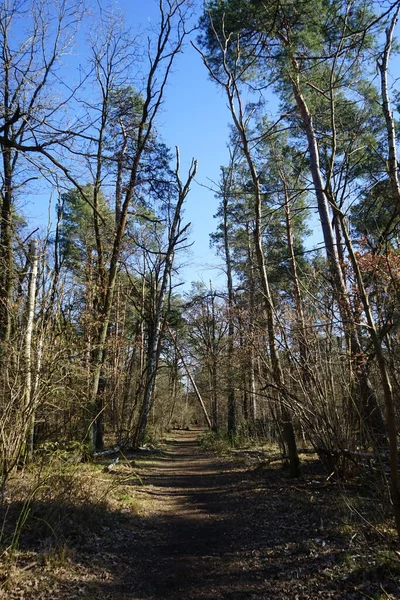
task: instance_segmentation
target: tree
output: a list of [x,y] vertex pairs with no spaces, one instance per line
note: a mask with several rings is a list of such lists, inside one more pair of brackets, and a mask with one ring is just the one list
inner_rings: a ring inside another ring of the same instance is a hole
[[[285,398],[285,386],[282,368],[277,346],[277,341],[274,312],[275,312],[265,258],[262,239],[262,192],[259,172],[252,155],[252,148],[254,144],[249,127],[253,111],[251,106],[247,110],[243,103],[238,75],[238,62],[229,63],[230,39],[225,36],[220,39],[217,35],[216,41],[219,46],[221,63],[215,71],[203,53],[203,60],[211,77],[223,88],[227,96],[230,111],[240,143],[241,151],[247,163],[252,185],[255,218],[254,237],[255,250],[267,321],[268,340],[273,380],[278,393],[281,415],[282,426],[289,455],[291,475],[297,477],[300,473],[300,466],[291,415],[287,403],[288,397]],[[234,51],[238,50],[238,45]]]
[[[391,453],[391,487],[397,527],[400,535],[400,490],[397,469],[396,433],[392,392],[383,355],[362,277],[348,232],[343,213],[332,185],[337,161],[346,165],[343,142],[338,138],[337,119],[345,115],[339,104],[350,91],[349,81],[353,78],[358,79],[363,53],[369,49],[373,40],[372,29],[385,15],[375,16],[364,2],[345,4],[334,1],[318,5],[306,2],[299,8],[287,3],[242,2],[235,0],[231,2],[210,2],[202,20],[203,36],[200,40],[207,53],[203,58],[212,77],[229,91],[231,110],[240,115],[236,119],[240,125],[243,112],[237,90],[239,85],[251,81],[263,88],[274,85],[279,77],[279,92],[287,112],[295,107],[299,129],[306,138],[310,169],[337,306],[348,338],[352,359],[352,371],[359,390],[361,414],[368,434],[378,447],[386,447],[386,428],[382,417],[377,395],[370,381],[361,341],[361,331],[352,310],[340,248],[341,236],[343,236],[362,302],[379,366],[386,405]],[[331,120],[329,153],[324,162],[324,142],[317,129],[325,107]],[[354,98],[347,96],[347,104],[354,104]],[[334,217],[335,230],[331,222],[331,209]]]
[[[41,3],[35,0],[25,0],[21,2],[2,2],[0,9],[0,40],[2,51],[0,57],[0,145],[2,157],[1,166],[1,181],[0,260],[1,269],[0,284],[0,339],[2,343],[9,341],[11,333],[11,302],[15,282],[13,258],[13,217],[18,188],[37,177],[40,167],[32,173],[20,150],[35,152],[40,148],[47,150],[59,142],[59,137],[55,131],[57,124],[57,116],[65,101],[65,92],[58,83],[56,72],[62,56],[71,45],[81,11],[80,2]],[[61,99],[48,95],[52,87],[59,90]],[[20,18],[24,18],[25,28],[20,27]]]
[[185,234],[189,225],[182,226],[182,208],[196,173],[197,165],[195,161],[192,162],[186,181],[182,182],[179,172],[180,168],[179,153],[177,149],[176,159],[175,182],[177,199],[174,207],[168,200],[168,216],[167,245],[162,258],[162,267],[159,279],[156,283],[153,299],[154,305],[151,327],[148,332],[148,353],[146,369],[146,377],[144,389],[144,396],[134,437],[134,445],[138,446],[143,442],[146,431],[148,415],[152,405],[154,388],[161,346],[161,339],[166,317],[165,310],[166,301],[170,294],[169,289],[175,254],[181,244],[185,242]]
[[233,365],[234,363],[234,335],[235,331],[234,324],[234,291],[233,286],[232,263],[228,225],[229,213],[229,204],[231,192],[233,175],[233,156],[231,156],[231,166],[226,170],[222,169],[222,180],[221,184],[222,200],[223,226],[223,242],[225,258],[228,298],[228,339],[227,362],[227,375],[228,387],[227,391],[228,407],[228,434],[231,440],[232,440],[236,432],[236,409]]
[[[116,217],[112,248],[110,252],[109,265],[104,277],[104,293],[101,307],[99,311],[99,327],[96,336],[92,370],[90,435],[89,442],[92,450],[96,447],[97,425],[97,417],[103,410],[101,395],[99,387],[105,355],[105,347],[108,334],[122,247],[128,221],[129,211],[136,201],[142,175],[145,154],[154,133],[155,120],[163,99],[166,85],[175,59],[180,51],[187,32],[185,26],[188,9],[185,0],[160,1],[159,5],[160,17],[159,28],[155,36],[154,45],[150,42],[148,57],[148,69],[141,99],[128,92],[128,116],[124,112],[127,99],[125,92],[123,102],[112,84],[111,76],[119,60],[117,53],[118,41],[112,33],[104,49],[96,47],[94,58],[98,71],[98,80],[101,92],[102,104],[98,133],[95,138],[96,158],[93,170],[95,174],[95,190],[102,179],[103,159],[103,143],[105,139],[105,128],[110,108],[110,94],[113,98],[112,124],[119,127],[121,147],[112,153],[116,158],[117,173],[116,180]],[[125,117],[129,120],[129,132],[124,125]],[[102,444],[101,436],[97,438],[97,446]],[[125,171],[125,184],[121,177]],[[98,243],[99,257],[102,250]],[[96,204],[92,207],[97,215]],[[126,155],[129,146],[131,153]]]

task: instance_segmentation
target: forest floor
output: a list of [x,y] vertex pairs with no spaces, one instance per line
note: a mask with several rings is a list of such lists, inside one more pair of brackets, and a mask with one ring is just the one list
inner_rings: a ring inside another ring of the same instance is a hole
[[[23,515],[17,537],[2,554],[0,600],[245,600],[372,599],[400,599],[400,564],[395,539],[384,522],[376,518],[378,508],[358,482],[339,486],[324,474],[318,462],[310,459],[304,464],[304,479],[290,480],[281,465],[262,467],[231,456],[220,457],[205,451],[198,443],[199,431],[176,432],[169,435],[161,450],[123,457],[115,467],[105,468],[105,458],[96,466],[82,466],[54,479],[41,477],[41,491],[16,501],[17,483],[11,484],[3,530],[3,548],[12,514]],[[374,518],[375,526],[359,517],[366,509]],[[63,494],[56,491],[61,477]],[[32,490],[32,478],[26,488]]]

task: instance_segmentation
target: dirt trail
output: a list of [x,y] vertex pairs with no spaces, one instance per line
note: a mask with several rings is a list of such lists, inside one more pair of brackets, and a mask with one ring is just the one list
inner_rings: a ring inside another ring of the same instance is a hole
[[[144,486],[137,488],[137,496],[144,500],[145,514],[139,529],[126,538],[126,543],[109,549],[117,570],[113,575],[113,582],[98,590],[91,598],[113,600],[309,600],[319,599],[352,600],[368,598],[381,589],[382,573],[375,574],[352,562],[350,576],[347,558],[350,548],[355,549],[355,536],[338,532],[339,509],[335,505],[338,490],[326,486],[326,474],[319,479],[312,471],[304,481],[291,481],[280,468],[255,473],[253,468],[202,452],[198,444],[198,432],[178,432],[167,442],[163,456],[151,457],[143,470]],[[399,589],[390,579],[385,591],[395,589],[395,595],[386,598],[400,598]]]
[[[144,476],[145,487],[138,489],[138,495],[151,496],[148,518],[149,533],[147,557],[142,555],[141,565],[147,578],[146,590],[142,590],[141,598],[173,599],[228,598],[250,597],[247,595],[238,596],[234,594],[235,580],[244,582],[242,570],[237,571],[237,565],[232,569],[238,549],[238,489],[242,484],[243,469],[236,466],[230,461],[208,455],[201,452],[198,445],[198,432],[181,432],[167,442],[164,456],[159,458]],[[230,596],[226,595],[228,586]]]
[[100,532],[93,531],[93,537],[80,547],[68,568],[54,571],[53,588],[47,594],[32,596],[35,600],[162,600],[312,600],[320,599],[351,600],[370,598],[400,599],[399,579],[392,571],[392,563],[384,568],[375,559],[374,545],[380,538],[369,539],[367,547],[372,550],[368,554],[360,525],[344,528],[341,520],[350,512],[336,486],[329,481],[318,463],[310,461],[304,466],[305,476],[302,480],[290,480],[280,466],[259,470],[228,458],[219,458],[202,451],[198,443],[199,432],[175,432],[166,443],[161,454],[140,455],[141,486],[135,477],[129,487],[133,499],[139,499],[140,515],[127,511],[126,518],[116,517],[113,523],[107,525],[107,513],[102,518]]

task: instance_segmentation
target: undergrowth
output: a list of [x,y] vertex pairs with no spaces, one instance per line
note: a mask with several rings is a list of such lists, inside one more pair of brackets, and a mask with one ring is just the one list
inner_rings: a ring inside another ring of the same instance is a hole
[[239,448],[242,449],[261,448],[265,450],[270,450],[276,453],[278,448],[277,444],[263,442],[257,437],[255,438],[251,437],[247,431],[240,431],[233,435],[229,435],[226,429],[222,429],[217,431],[206,431],[200,438],[200,445],[205,451],[220,454],[224,454],[229,453],[230,450]]
[[239,443],[239,439],[237,435],[232,438],[228,435],[227,430],[221,430],[216,432],[214,431],[209,431],[203,434],[200,439],[200,445],[205,451],[220,454],[224,454],[228,453],[231,448],[236,447]]
[[0,589],[7,589],[12,583],[17,563],[22,564],[29,555],[45,566],[60,566],[71,561],[77,549],[89,547],[108,532],[123,524],[126,519],[139,514],[141,509],[140,504],[135,495],[135,487],[141,483],[132,462],[122,459],[115,469],[108,471],[104,463],[75,462],[75,453],[46,448],[39,463],[28,465],[22,470],[12,475],[9,480],[3,504],[0,510]]

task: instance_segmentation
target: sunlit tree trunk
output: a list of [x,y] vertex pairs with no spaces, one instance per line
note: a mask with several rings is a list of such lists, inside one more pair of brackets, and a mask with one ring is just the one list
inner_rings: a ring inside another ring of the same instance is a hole
[[386,30],[386,43],[380,59],[377,62],[381,77],[381,88],[382,108],[386,124],[388,150],[387,171],[389,176],[392,194],[395,200],[398,214],[400,214],[400,186],[398,174],[399,166],[397,156],[395,123],[391,106],[388,82],[388,66],[393,43],[393,35],[400,11],[400,4],[398,4],[390,23]]
[[234,340],[235,332],[233,316],[234,300],[234,295],[232,273],[232,266],[228,227],[228,212],[229,198],[232,187],[232,177],[233,165],[231,165],[227,173],[223,172],[223,196],[222,200],[223,206],[223,224],[224,246],[224,251],[227,281],[228,299],[228,337],[227,360],[227,387],[228,409],[228,435],[232,440],[236,432],[236,407],[235,396],[234,373]]
[[38,245],[36,240],[33,240],[30,245],[29,256],[30,269],[28,283],[27,313],[25,339],[24,343],[23,400],[22,414],[24,432],[24,442],[25,446],[23,451],[24,459],[28,459],[32,455],[33,449],[33,441],[35,422],[35,413],[34,398],[32,398],[32,341],[36,299],[36,294],[38,271]]

